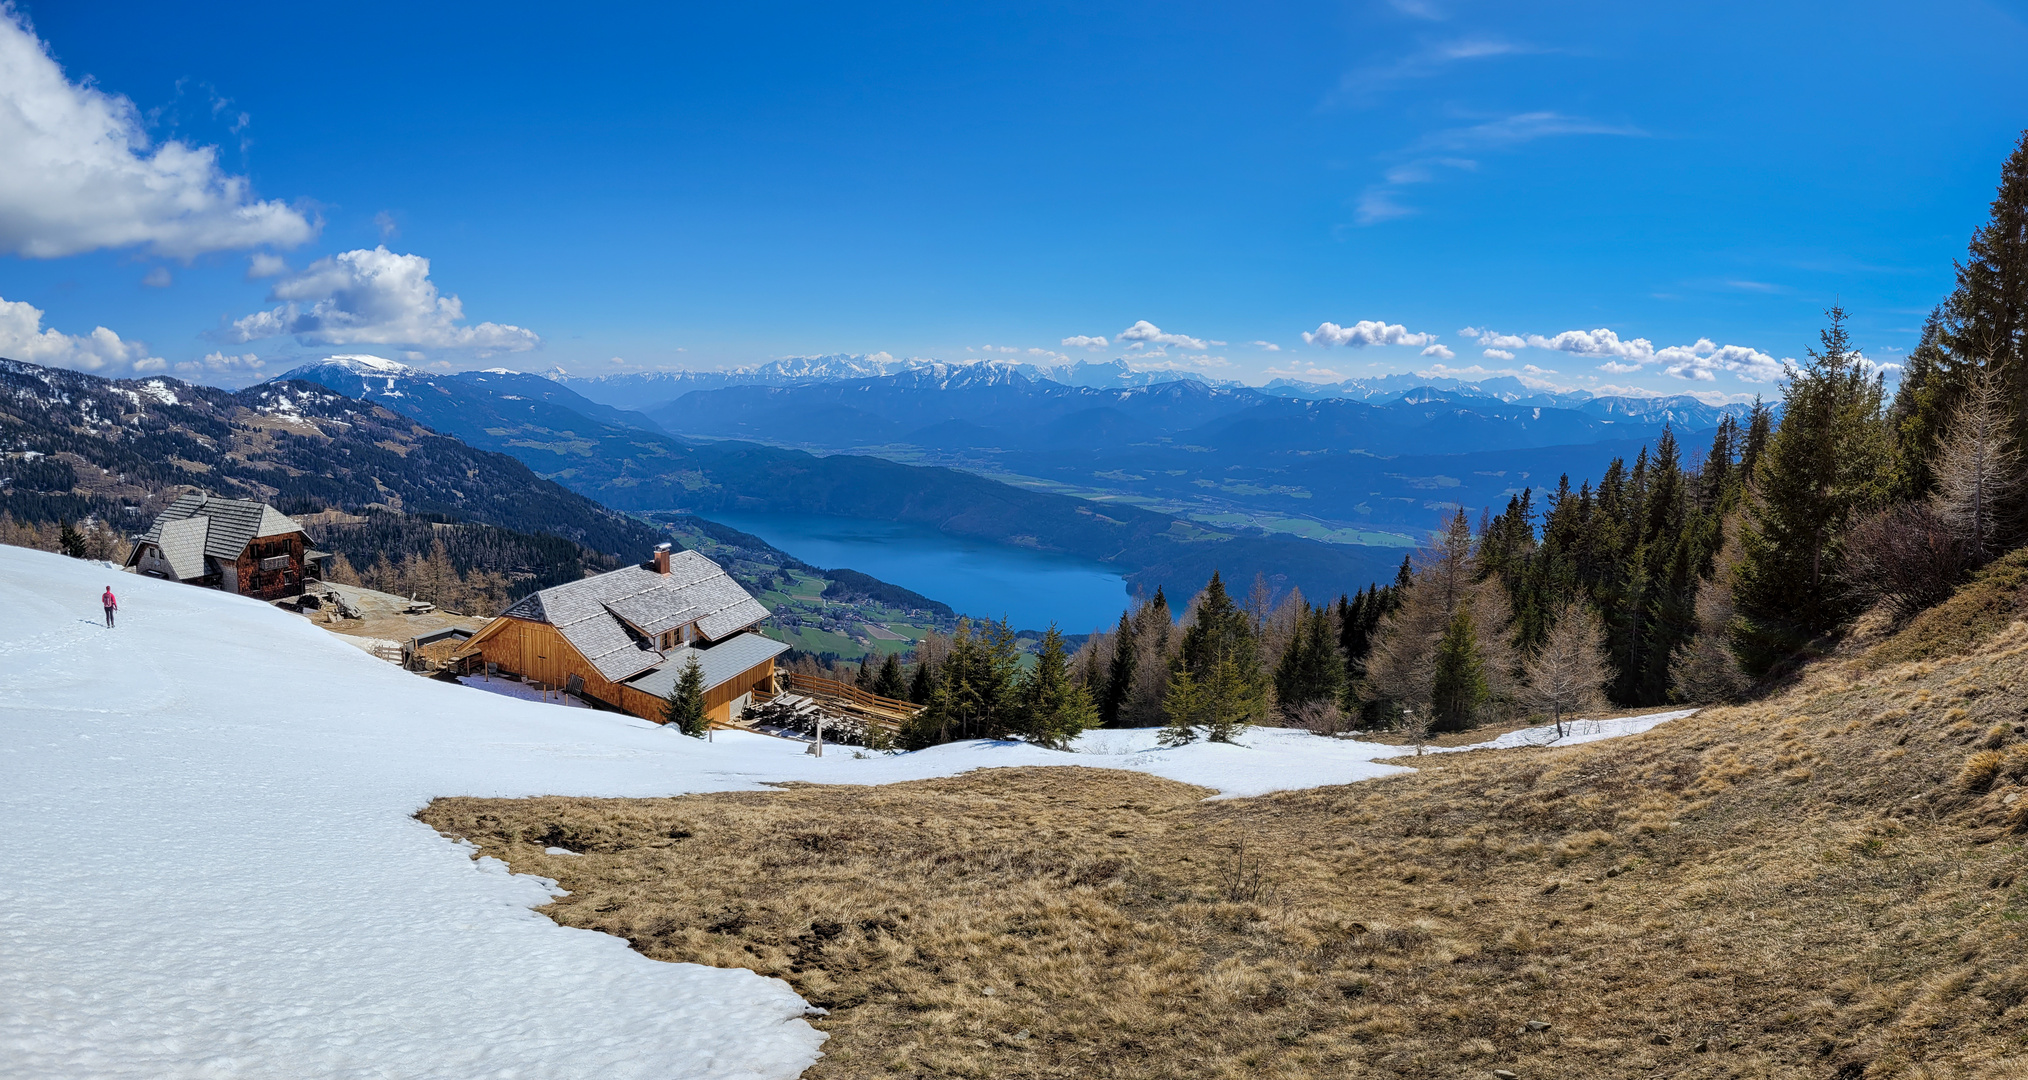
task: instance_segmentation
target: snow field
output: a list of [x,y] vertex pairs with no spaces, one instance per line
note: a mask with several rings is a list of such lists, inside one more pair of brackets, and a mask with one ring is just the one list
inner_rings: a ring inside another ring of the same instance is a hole
[[[555,888],[445,839],[410,816],[435,796],[652,796],[743,789],[781,780],[871,784],[952,775],[983,766],[1068,765],[1133,769],[1242,796],[1358,780],[1407,770],[1374,760],[1405,749],[1257,728],[1239,745],[1158,746],[1154,730],[1088,732],[1070,754],[984,740],[888,757],[831,745],[820,760],[800,743],[729,731],[701,743],[631,717],[535,702],[422,679],[359,651],[305,620],[251,600],[130,575],[58,556],[0,545],[0,815],[12,828],[0,881],[0,1072],[10,1077],[795,1077],[818,1057],[823,1035],[805,1023],[805,1003],[783,983],[744,971],[650,961],[611,936],[562,927],[533,912]],[[122,598],[119,629],[104,630],[95,599],[108,582]]]

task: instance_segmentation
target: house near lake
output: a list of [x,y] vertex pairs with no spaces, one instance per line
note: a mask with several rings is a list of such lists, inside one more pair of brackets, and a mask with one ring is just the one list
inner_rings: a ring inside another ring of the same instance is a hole
[[771,613],[715,563],[692,551],[672,552],[666,543],[655,550],[652,561],[541,590],[517,601],[470,639],[457,655],[481,658],[488,668],[554,687],[644,718],[660,721],[668,694],[693,656],[704,672],[707,717],[717,723],[732,723],[755,699],[774,693],[775,658],[790,647],[750,631]]
[[218,497],[195,492],[178,496],[155,520],[135,545],[125,565],[132,572],[268,600],[301,592],[305,578],[321,576],[323,563],[332,556],[313,549],[302,525],[263,502]]

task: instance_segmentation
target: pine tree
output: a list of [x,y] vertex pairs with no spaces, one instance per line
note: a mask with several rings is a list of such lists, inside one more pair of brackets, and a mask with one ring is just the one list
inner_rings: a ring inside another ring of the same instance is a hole
[[688,659],[667,699],[663,717],[664,724],[692,737],[703,738],[708,734],[709,725],[706,715],[704,678],[699,661],[694,653]]
[[1322,608],[1305,608],[1297,629],[1277,666],[1274,678],[1277,704],[1286,716],[1303,706],[1338,701],[1344,691],[1345,667],[1337,646],[1330,613]]
[[1792,374],[1784,390],[1784,416],[1757,465],[1733,596],[1738,614],[1735,648],[1749,674],[1763,673],[1816,637],[1834,628],[1855,611],[1856,594],[1843,574],[1842,534],[1856,514],[1883,498],[1888,456],[1881,410],[1884,393],[1880,379],[1865,374],[1844,325],[1847,313],[1835,306],[1821,338],[1824,351],[1811,350],[1809,364]]
[[1264,721],[1270,683],[1261,665],[1253,618],[1233,604],[1216,570],[1193,610],[1193,623],[1183,634],[1178,669],[1192,678],[1197,700],[1199,722],[1213,741],[1229,741],[1248,724]]
[[934,685],[934,669],[932,664],[926,657],[917,661],[914,667],[907,693],[907,700],[918,705],[928,705]]
[[1935,477],[1930,464],[1943,433],[1944,421],[1960,394],[1963,366],[1944,349],[1945,333],[1941,308],[1932,310],[1925,323],[1919,344],[1911,351],[1905,363],[1887,418],[1894,442],[1894,463],[1889,495],[1900,502],[1926,498],[1934,491]]
[[1459,731],[1474,726],[1489,696],[1483,663],[1480,658],[1477,636],[1469,610],[1460,605],[1451,617],[1441,638],[1434,658],[1430,705],[1433,731]]
[[1603,689],[1611,674],[1603,646],[1604,630],[1595,613],[1583,602],[1566,601],[1555,613],[1544,642],[1525,664],[1527,692],[1532,703],[1551,712],[1558,739],[1563,736],[1563,714],[1603,703]]
[[1074,682],[1069,676],[1062,635],[1052,623],[1043,637],[1036,664],[1021,681],[1015,692],[1018,710],[1016,725],[1020,734],[1029,741],[1053,749],[1065,749],[1085,730],[1098,725],[1098,712],[1085,687]]
[[875,681],[875,667],[873,654],[869,652],[861,657],[854,679],[854,684],[859,690],[871,692]]

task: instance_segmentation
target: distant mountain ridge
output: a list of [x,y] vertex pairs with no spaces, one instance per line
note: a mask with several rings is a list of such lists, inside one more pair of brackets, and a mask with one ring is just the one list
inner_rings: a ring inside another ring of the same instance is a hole
[[[693,441],[597,417],[603,406],[542,377],[494,370],[443,375],[342,361],[301,366],[285,375],[352,393],[473,445],[511,455],[536,472],[619,511],[709,513],[730,510],[838,515],[923,525],[952,535],[1074,555],[1119,566],[1132,583],[1194,592],[1216,567],[1248,581],[1257,571],[1299,585],[1312,595],[1335,595],[1391,575],[1400,555],[1395,551],[1324,544],[1288,536],[1233,535],[1123,502],[1099,502],[1012,485],[967,471],[850,454],[824,455],[742,441]],[[969,368],[924,369],[900,375],[926,388],[954,380],[979,392],[1024,394],[1033,381],[1015,372]],[[1198,384],[1170,382],[1146,389],[1149,396],[1181,403],[1230,392]]]

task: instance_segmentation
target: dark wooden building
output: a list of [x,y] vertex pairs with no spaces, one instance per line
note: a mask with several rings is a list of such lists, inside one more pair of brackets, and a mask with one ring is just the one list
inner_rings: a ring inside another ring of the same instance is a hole
[[305,577],[317,577],[328,554],[312,549],[302,525],[262,502],[189,493],[179,497],[158,516],[131,552],[126,567],[139,573],[268,600],[301,593]]
[[770,613],[714,562],[692,551],[670,552],[664,544],[649,562],[538,591],[516,602],[470,639],[459,655],[480,657],[499,671],[570,691],[578,695],[659,723],[667,697],[690,658],[697,658],[705,678],[707,716],[715,722],[730,723],[758,696],[773,693],[775,658],[789,647],[749,631]]

